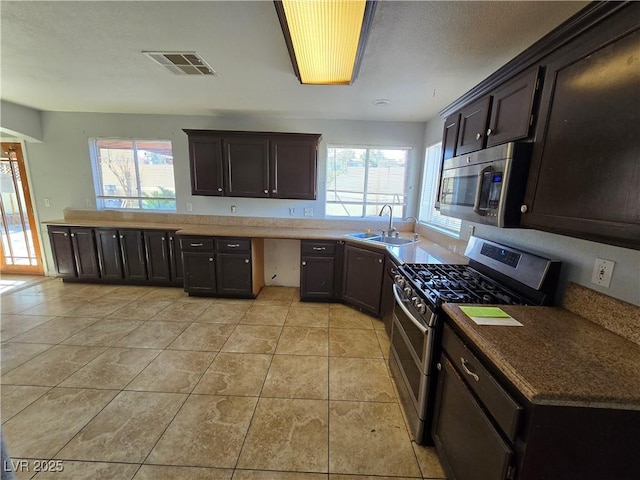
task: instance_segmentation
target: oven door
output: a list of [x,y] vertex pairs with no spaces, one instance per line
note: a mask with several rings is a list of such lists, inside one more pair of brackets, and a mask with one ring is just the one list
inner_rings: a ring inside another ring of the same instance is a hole
[[389,359],[390,371],[398,389],[400,400],[410,425],[414,437],[417,443],[423,443],[427,413],[430,383],[429,370],[432,364],[433,344],[435,333],[415,310],[408,299],[404,297],[398,286],[394,285],[393,289],[395,299],[391,340],[391,354]]

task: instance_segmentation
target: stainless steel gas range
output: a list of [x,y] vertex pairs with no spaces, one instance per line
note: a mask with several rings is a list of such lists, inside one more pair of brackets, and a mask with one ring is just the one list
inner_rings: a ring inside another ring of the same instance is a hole
[[435,391],[435,361],[439,351],[444,318],[441,307],[443,303],[534,305],[551,305],[556,289],[561,263],[487,240],[471,237],[464,254],[469,260],[469,265],[406,264],[399,267],[393,286],[395,300],[391,338],[390,370],[397,387],[403,407],[416,443],[431,444],[430,429]]

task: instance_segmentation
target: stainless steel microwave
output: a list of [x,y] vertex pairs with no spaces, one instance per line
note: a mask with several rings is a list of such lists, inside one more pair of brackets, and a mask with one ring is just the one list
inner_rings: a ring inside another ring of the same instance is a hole
[[441,214],[474,222],[502,227],[517,226],[520,220],[520,209],[523,200],[531,154],[532,143],[509,143],[444,160],[441,179],[439,202]]

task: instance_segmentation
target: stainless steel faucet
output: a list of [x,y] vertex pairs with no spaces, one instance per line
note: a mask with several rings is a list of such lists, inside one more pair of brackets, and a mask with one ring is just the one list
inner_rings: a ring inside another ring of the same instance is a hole
[[[386,207],[390,208],[389,209],[389,222],[387,235],[391,238],[392,232],[396,230],[393,226],[393,213],[392,206],[389,204],[385,204],[381,209],[379,215],[380,216],[382,216]],[[383,231],[383,235],[384,237],[384,233]]]
[[402,219],[405,220],[414,219],[413,230],[413,237],[414,241],[417,241],[419,238],[419,233],[418,235],[417,230],[418,222],[419,222],[417,218],[413,216],[409,216]]

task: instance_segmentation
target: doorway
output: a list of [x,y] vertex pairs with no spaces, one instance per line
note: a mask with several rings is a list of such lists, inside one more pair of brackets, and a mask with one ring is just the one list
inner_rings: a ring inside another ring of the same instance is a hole
[[21,143],[2,143],[1,145],[0,158],[0,211],[2,222],[0,234],[1,238],[0,247],[0,272],[36,275],[43,275],[43,267],[40,246],[38,238],[22,151]]

